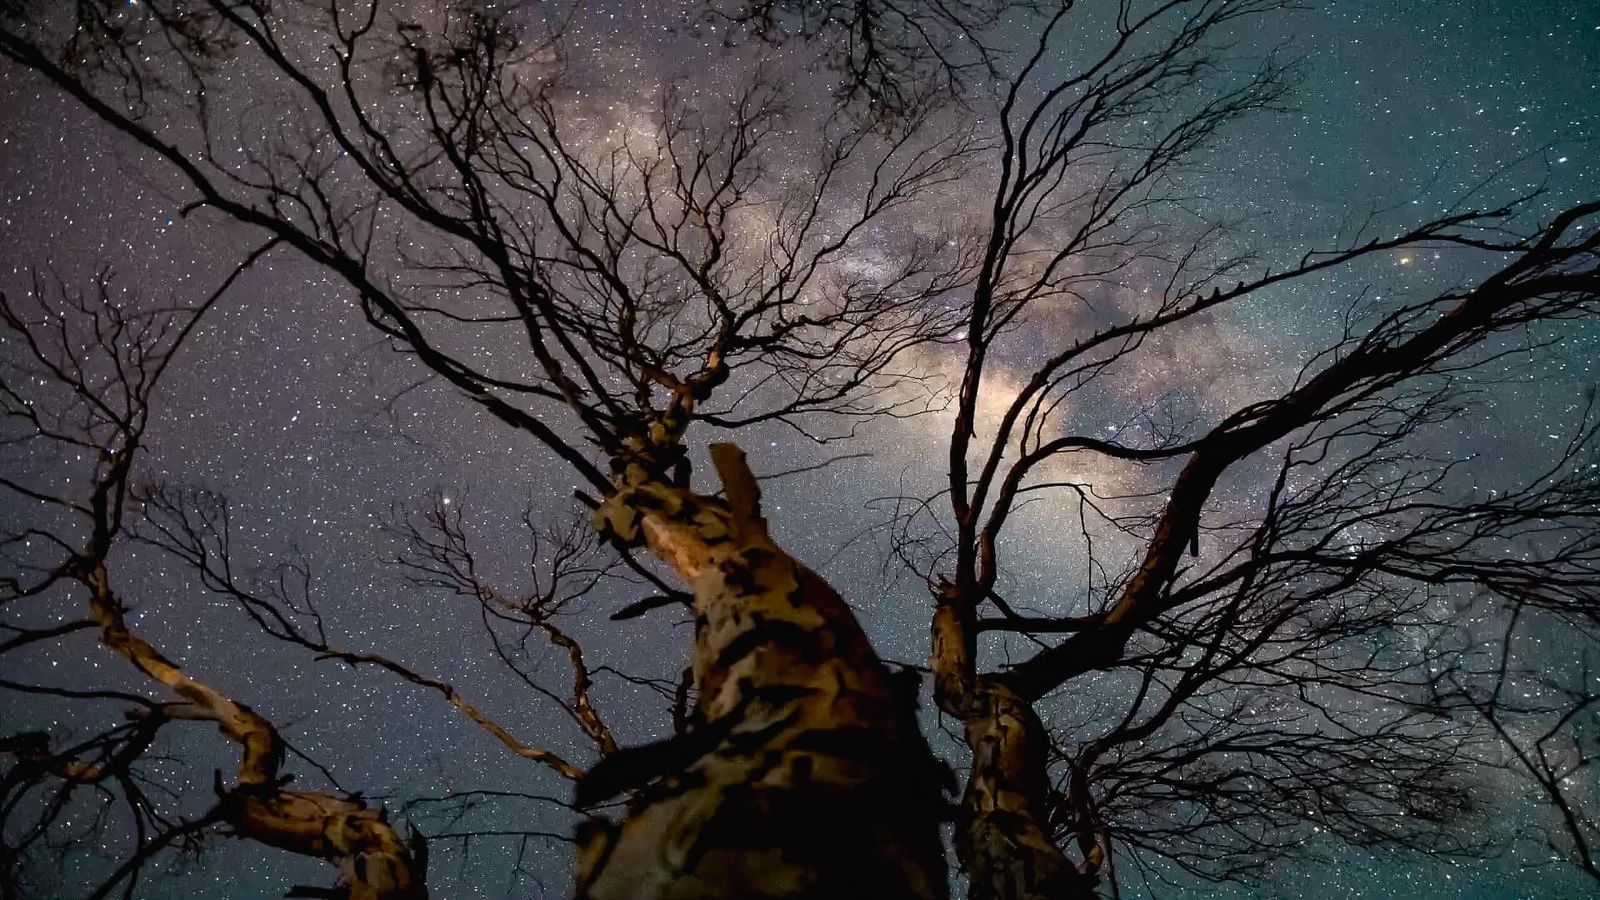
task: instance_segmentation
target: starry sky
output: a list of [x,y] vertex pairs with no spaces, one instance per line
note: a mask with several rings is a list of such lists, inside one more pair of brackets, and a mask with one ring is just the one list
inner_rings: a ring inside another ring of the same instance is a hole
[[[573,516],[573,474],[390,351],[365,325],[347,289],[303,259],[278,251],[247,273],[194,335],[161,394],[144,469],[147,478],[203,486],[229,498],[237,558],[262,566],[300,552],[313,570],[315,596],[340,645],[374,649],[451,683],[522,739],[584,760],[588,747],[570,721],[507,676],[466,600],[408,586],[390,564],[397,547],[382,525],[436,491],[460,508],[492,579],[513,585],[528,575],[524,506],[555,522]],[[1589,0],[1329,0],[1239,35],[1255,47],[1287,46],[1304,68],[1293,110],[1237,125],[1188,177],[1217,214],[1245,223],[1232,238],[1270,260],[1338,234],[1348,212],[1400,204],[1399,219],[1428,217],[1496,171],[1511,191],[1546,183],[1549,208],[1600,189],[1600,5]],[[197,675],[258,708],[343,785],[409,808],[425,832],[502,831],[504,836],[437,842],[433,867],[435,897],[478,898],[563,896],[569,847],[538,832],[567,833],[567,784],[502,749],[436,696],[273,644],[165,556],[130,550],[117,567],[136,608],[131,623]],[[210,292],[242,254],[244,232],[214,218],[181,216],[182,189],[120,138],[25,73],[4,67],[0,83],[0,284],[23,291],[30,267],[49,265],[70,281],[109,265],[121,289],[182,302]],[[768,510],[781,541],[850,597],[885,658],[920,662],[926,655],[927,596],[919,581],[887,575],[875,532],[886,496],[937,489],[950,419],[938,414],[871,425],[844,450],[868,455],[766,484]],[[721,38],[684,27],[693,4],[593,2],[577,13],[565,38],[572,79],[594,137],[647,120],[664,83],[677,82],[696,98],[730,89],[715,73]],[[1154,386],[1181,380],[1188,409],[1211,417],[1283,386],[1304,359],[1336,337],[1344,297],[1324,284],[1278,291],[1209,322],[1202,349],[1153,346],[1136,377]],[[1220,896],[1273,898],[1583,897],[1584,881],[1524,846],[1486,863],[1456,865],[1329,846],[1324,861],[1274,868],[1261,886],[1218,888]],[[1448,454],[1477,454],[1488,472],[1525,471],[1539,456],[1522,438],[1571,424],[1600,359],[1600,329],[1579,321],[1563,325],[1563,343],[1450,430]],[[220,842],[200,860],[177,860],[142,888],[140,897],[276,898],[292,882],[325,883],[323,866],[245,844]],[[568,621],[596,664],[641,677],[672,678],[687,659],[688,627],[669,613],[613,624],[604,616],[638,591],[609,586],[581,602]],[[1026,605],[1072,577],[1073,559],[1053,547],[1050,511],[1027,515],[1009,556],[1008,594]],[[85,639],[0,664],[0,674],[47,673],[59,684],[136,686],[117,661]],[[624,745],[668,734],[666,704],[650,688],[601,673],[595,700]],[[1422,291],[1467,277],[1448,256],[1404,253],[1350,274],[1393,291]],[[758,474],[809,466],[838,453],[765,426],[739,435]],[[233,751],[209,733],[171,739],[167,776],[205,788]],[[0,719],[19,726],[84,727],[108,713],[0,695]],[[1487,781],[1483,786],[1518,829],[1542,821],[1526,787]],[[534,647],[527,661],[554,684],[564,684],[563,658]],[[425,799],[480,789],[508,792],[464,807]],[[101,871],[102,863],[76,857],[66,882]],[[1032,24],[1006,23],[1003,40],[1022,46]],[[1570,663],[1570,648],[1551,645],[1549,665]],[[1196,888],[1162,896],[1213,896]]]

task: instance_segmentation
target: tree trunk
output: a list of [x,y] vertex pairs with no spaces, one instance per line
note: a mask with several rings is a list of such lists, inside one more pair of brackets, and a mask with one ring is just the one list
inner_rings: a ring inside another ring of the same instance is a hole
[[725,501],[666,484],[634,465],[618,476],[618,492],[597,510],[597,527],[627,542],[643,541],[693,589],[696,632],[693,666],[698,691],[697,726],[677,738],[608,755],[578,787],[579,803],[590,804],[625,791],[636,791],[621,822],[593,819],[580,834],[578,897],[587,900],[648,900],[652,898],[945,898],[948,879],[938,829],[942,805],[935,763],[914,719],[914,696],[878,659],[847,605],[826,582],[780,549],[766,532],[754,479],[733,445],[714,445],[711,452],[725,487]]
[[969,900],[1093,900],[1095,878],[1080,871],[1054,841],[1047,825],[1048,780],[1046,774],[1048,734],[1029,702],[999,678],[975,674],[975,643],[970,602],[956,586],[948,584],[935,596],[931,651],[936,700],[943,711],[961,720],[972,761],[956,836],[957,854],[969,877]]
[[957,834],[958,855],[969,872],[969,900],[1093,900],[1095,881],[1072,864],[1045,828],[1048,785],[1045,777],[1047,740],[1044,725],[1027,701],[996,678],[977,678],[965,724],[965,740],[972,752],[972,767],[962,804],[962,819]]

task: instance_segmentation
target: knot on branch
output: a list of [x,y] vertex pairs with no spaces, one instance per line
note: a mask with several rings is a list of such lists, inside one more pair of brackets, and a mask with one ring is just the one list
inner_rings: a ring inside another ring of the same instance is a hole
[[382,808],[369,807],[358,795],[342,797],[306,792],[258,789],[236,790],[225,798],[224,817],[240,834],[284,850],[324,859],[338,866],[341,881],[333,890],[354,900],[421,900],[426,897],[425,885],[426,857],[416,838],[408,841],[400,836]]

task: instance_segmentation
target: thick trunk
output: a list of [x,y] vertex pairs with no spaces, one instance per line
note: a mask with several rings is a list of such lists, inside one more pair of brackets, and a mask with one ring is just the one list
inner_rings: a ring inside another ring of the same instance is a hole
[[958,856],[969,877],[969,900],[1071,900],[1094,897],[1094,877],[1081,873],[1054,841],[1046,825],[1048,788],[1046,773],[1048,735],[1030,703],[999,678],[976,674],[972,606],[952,584],[937,596],[932,633],[932,665],[935,675],[935,698],[943,711],[961,720],[972,763],[955,838]]
[[941,802],[934,761],[914,721],[914,694],[901,688],[878,658],[845,603],[826,582],[790,557],[770,539],[760,515],[755,484],[735,447],[718,444],[712,452],[726,489],[726,500],[693,494],[630,469],[619,478],[619,491],[596,513],[599,527],[626,541],[642,540],[693,588],[696,625],[694,672],[699,689],[697,728],[660,744],[617,752],[596,766],[579,788],[580,802],[593,803],[626,790],[637,791],[620,823],[595,820],[585,829],[579,855],[579,898],[941,898],[947,895],[947,876],[938,831]]
[[1045,776],[1047,739],[1044,726],[1028,702],[998,680],[980,676],[971,693],[971,703],[965,721],[965,740],[972,752],[972,767],[962,805],[962,819],[957,836],[959,856],[969,872],[969,900],[1065,900],[1094,897],[1094,878],[1081,873],[1054,842],[1045,827],[1048,786]]

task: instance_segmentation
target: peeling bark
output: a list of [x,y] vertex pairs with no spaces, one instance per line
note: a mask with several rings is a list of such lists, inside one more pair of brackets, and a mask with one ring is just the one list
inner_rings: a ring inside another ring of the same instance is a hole
[[736,447],[716,444],[711,451],[726,490],[726,500],[702,496],[652,477],[644,466],[629,466],[618,477],[618,490],[596,513],[597,527],[625,542],[643,542],[693,588],[696,629],[693,670],[699,689],[697,727],[650,747],[623,750],[596,765],[579,789],[580,802],[595,802],[623,790],[637,790],[622,821],[593,820],[580,835],[578,898],[944,898],[948,879],[937,829],[941,801],[931,754],[916,725],[912,698],[879,660],[849,609],[834,589],[772,542],[760,513],[757,486]]

